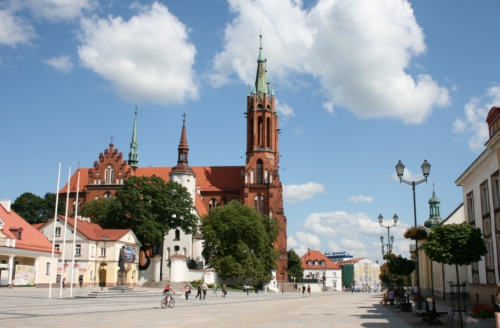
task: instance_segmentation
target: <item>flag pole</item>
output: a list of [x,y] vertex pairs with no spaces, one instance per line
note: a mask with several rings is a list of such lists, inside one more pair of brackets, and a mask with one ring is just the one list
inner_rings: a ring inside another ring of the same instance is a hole
[[76,244],[77,224],[77,218],[79,201],[78,196],[79,198],[79,193],[80,173],[80,169],[78,169],[77,188],[76,198],[75,202],[76,202],[75,208],[74,223],[73,244],[73,251],[71,269],[71,282],[70,293],[70,297],[73,297],[73,288],[74,270],[75,262]]
[[60,298],[62,298],[62,294],[64,277],[65,252],[67,228],[68,214],[69,202],[69,198],[71,179],[71,168],[70,166],[68,174],[67,193],[66,205],[65,214],[65,221],[64,228],[63,243],[62,262],[61,269],[60,290]]
[[49,289],[49,299],[51,298],[53,273],[53,264],[55,248],[55,236],[57,220],[58,210],[59,187],[60,185],[60,176],[61,164],[59,161],[58,170],[58,176],[56,194],[55,210],[54,219],[53,225],[54,225],[52,240],[52,245],[51,260],[49,268],[50,272]]

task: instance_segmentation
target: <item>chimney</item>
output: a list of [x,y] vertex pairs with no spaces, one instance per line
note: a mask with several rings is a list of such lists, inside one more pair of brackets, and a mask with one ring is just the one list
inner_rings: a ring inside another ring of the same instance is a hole
[[7,212],[10,212],[11,206],[11,201],[9,200],[0,200],[0,205],[2,205]]

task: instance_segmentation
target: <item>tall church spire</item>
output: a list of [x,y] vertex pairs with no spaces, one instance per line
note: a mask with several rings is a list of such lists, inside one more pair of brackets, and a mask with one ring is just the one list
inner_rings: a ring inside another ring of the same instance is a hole
[[138,152],[137,131],[137,106],[136,108],[133,128],[132,139],[130,145],[130,149],[128,163],[134,170],[134,171],[137,169],[138,165]]
[[259,56],[257,62],[258,63],[257,70],[255,86],[255,91],[258,95],[261,94],[269,94],[268,89],[268,83],[266,71],[266,60],[264,56],[264,53],[262,45],[262,35],[260,35],[260,41]]
[[185,123],[187,114],[183,114],[183,124],[181,134],[180,142],[178,148],[178,159],[177,164],[173,169],[172,167],[172,171],[181,172],[193,172],[191,168],[189,167],[188,162],[188,155],[189,149],[187,141],[186,128]]

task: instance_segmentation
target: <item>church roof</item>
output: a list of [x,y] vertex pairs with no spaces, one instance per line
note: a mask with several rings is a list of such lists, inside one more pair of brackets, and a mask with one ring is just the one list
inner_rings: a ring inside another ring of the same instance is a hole
[[[88,174],[83,173],[86,172],[90,169],[86,168],[80,168],[71,176],[70,181],[70,192],[72,192],[76,193],[77,189],[78,181],[78,171],[80,171],[80,192],[81,192],[86,184],[88,184]],[[67,183],[60,189],[59,193],[66,193],[67,191],[68,183]]]
[[[16,239],[16,244],[15,248],[36,251],[51,253],[52,251],[52,244],[45,236],[16,213],[12,209],[8,210],[0,203],[0,219],[4,223],[2,231],[3,234],[12,239]],[[11,231],[15,229],[17,231],[21,230],[21,239],[17,239],[17,236]],[[59,252],[55,249],[55,253],[59,254]]]

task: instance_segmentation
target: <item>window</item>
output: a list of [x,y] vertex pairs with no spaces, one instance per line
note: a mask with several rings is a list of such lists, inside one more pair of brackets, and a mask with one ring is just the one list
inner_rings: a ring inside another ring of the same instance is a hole
[[253,184],[254,184],[254,171],[252,168],[250,175],[250,183]]
[[95,251],[95,246],[91,246],[91,257],[95,257],[94,253]]
[[248,184],[248,173],[245,172],[244,178],[245,180],[245,184]]
[[467,196],[467,215],[469,223],[473,223],[475,221],[474,208],[474,203],[473,192],[470,192]]
[[273,181],[273,176],[271,172],[269,175],[269,183],[272,183]]
[[261,159],[259,159],[258,161],[257,159],[256,170],[256,183],[258,184],[262,184],[263,182],[263,163]]
[[495,209],[500,208],[500,183],[498,173],[497,171],[496,175],[492,176],[492,195],[494,206]]
[[482,215],[485,215],[489,213],[490,212],[489,207],[488,187],[488,184],[486,180],[485,182],[481,184],[480,188],[481,202],[481,207]]
[[477,271],[478,269],[478,262],[472,262],[471,266],[472,268],[472,270]]
[[271,146],[271,125],[270,118],[267,118],[266,123],[266,131],[267,139],[266,141],[267,145],[266,145],[269,149]]
[[263,121],[262,117],[258,117],[258,136],[257,134],[258,142],[258,146],[261,147],[263,146],[262,134],[263,132]]
[[336,277],[336,272],[333,272],[333,277]]
[[209,210],[213,208],[216,208],[218,205],[218,203],[216,199],[214,198],[212,198],[209,203]]
[[100,256],[106,256],[106,248],[102,247],[100,249]]
[[112,198],[112,194],[110,192],[106,192],[104,195],[104,198]]
[[19,239],[20,240],[22,236],[22,232],[23,231],[19,230],[17,232],[17,239]]
[[264,197],[260,194],[256,196],[254,200],[254,209],[263,216],[265,215],[265,210]]
[[105,170],[105,184],[113,184],[114,178],[114,170],[112,165],[108,165]]
[[58,236],[60,236],[61,228],[60,227],[56,227],[55,231],[55,235]]
[[50,262],[46,262],[46,275],[50,275]]
[[55,244],[55,246],[54,244],[55,250],[59,251],[60,249],[60,245],[59,244]]
[[492,245],[492,241],[490,240],[485,240],[486,248],[487,248],[486,261],[486,268],[489,269],[493,269],[493,256]]
[[77,256],[81,256],[81,244],[76,244],[75,247],[75,255]]
[[264,171],[264,183],[266,183],[266,185],[269,181],[269,173],[267,169]]
[[180,230],[178,229],[175,230],[175,235],[174,239],[176,240],[180,240]]

